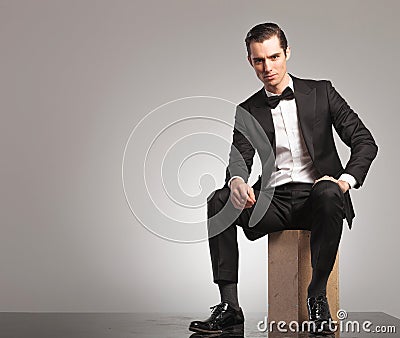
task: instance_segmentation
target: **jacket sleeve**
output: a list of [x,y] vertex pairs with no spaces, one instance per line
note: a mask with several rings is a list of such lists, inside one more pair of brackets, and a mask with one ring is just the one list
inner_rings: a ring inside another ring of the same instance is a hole
[[344,172],[353,176],[358,181],[354,188],[359,188],[363,183],[365,179],[372,162],[376,156],[378,148],[369,130],[367,129],[358,116],[350,107],[347,103],[334,88],[329,80],[327,82],[327,92],[332,121],[335,129],[341,139],[351,150],[351,155],[349,160],[346,165]]
[[236,110],[233,134],[233,139],[229,156],[229,161],[226,173],[225,186],[227,186],[231,177],[236,176],[240,176],[246,183],[250,175],[253,162],[253,158],[255,154],[255,150],[250,141],[249,134],[245,122],[246,118],[249,114],[243,106],[239,105]]

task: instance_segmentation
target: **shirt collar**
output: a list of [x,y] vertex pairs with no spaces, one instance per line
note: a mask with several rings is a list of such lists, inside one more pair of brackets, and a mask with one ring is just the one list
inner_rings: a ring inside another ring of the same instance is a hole
[[[293,81],[291,76],[289,76],[289,80],[288,87],[290,87],[294,93],[294,88]],[[268,91],[264,88],[267,96],[269,97],[271,96],[278,95],[280,94],[276,94]]]

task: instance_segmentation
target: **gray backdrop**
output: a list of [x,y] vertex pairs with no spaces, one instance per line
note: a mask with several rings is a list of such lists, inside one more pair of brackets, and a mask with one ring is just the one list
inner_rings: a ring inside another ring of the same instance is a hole
[[[399,281],[398,264],[400,230],[397,218],[399,182],[396,175],[399,162],[397,145],[399,117],[397,98],[399,72],[398,19],[398,1],[237,1],[147,1],[140,4],[135,1],[14,1],[0,0],[1,164],[0,311],[67,311],[180,312],[205,311],[218,302],[217,288],[212,284],[207,242],[184,244],[160,238],[144,228],[133,215],[126,202],[121,179],[121,165],[125,145],[132,130],[144,116],[157,107],[172,100],[193,95],[208,95],[239,103],[262,86],[247,63],[243,40],[247,31],[258,22],[273,21],[279,23],[285,31],[292,49],[289,71],[297,76],[332,80],[337,89],[360,115],[375,137],[380,150],[363,188],[352,193],[357,215],[352,232],[345,229],[341,243],[340,280],[341,307],[349,311],[383,311],[400,317],[400,308],[396,300]],[[240,301],[245,311],[263,311],[266,307],[266,239],[249,243],[240,232]],[[220,169],[214,183],[220,187],[225,173]],[[148,204],[144,211],[151,217],[153,206]],[[348,157],[345,147],[340,147],[344,160]],[[137,188],[138,197],[147,193]],[[138,175],[144,165],[138,161]],[[141,148],[140,142],[132,146]]]

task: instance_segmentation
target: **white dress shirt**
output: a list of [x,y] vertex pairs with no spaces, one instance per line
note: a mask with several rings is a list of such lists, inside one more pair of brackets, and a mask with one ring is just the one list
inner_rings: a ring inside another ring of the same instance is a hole
[[[275,130],[275,139],[276,149],[275,170],[271,176],[268,186],[275,187],[286,183],[293,182],[314,183],[318,175],[313,165],[312,160],[309,154],[299,125],[296,106],[295,99],[290,100],[281,100],[276,108],[270,110],[271,112]],[[288,86],[294,91],[292,78],[290,78]],[[265,90],[268,97],[276,95]]]
[[[279,186],[290,182],[313,183],[319,178],[308,151],[302,134],[298,119],[297,108],[295,99],[290,100],[281,100],[276,108],[270,110],[271,112],[275,130],[275,139],[276,149],[275,170],[271,176],[268,186],[273,187]],[[350,187],[354,187],[356,183],[355,179],[352,175],[344,173],[338,179],[348,182]],[[291,76],[288,85],[294,92],[293,81]],[[279,94],[272,93],[265,90],[268,97]],[[232,180],[237,177],[242,178],[238,176],[233,176],[228,183],[229,187]]]

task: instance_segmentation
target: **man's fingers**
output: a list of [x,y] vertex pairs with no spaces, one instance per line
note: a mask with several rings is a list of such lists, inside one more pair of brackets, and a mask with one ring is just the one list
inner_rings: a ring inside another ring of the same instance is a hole
[[333,182],[337,183],[337,181],[334,177],[326,175],[316,180],[315,181],[313,185],[314,185],[320,181],[327,180],[329,180]]
[[244,207],[245,208],[251,208],[254,204],[254,202],[247,201]]
[[232,194],[231,196],[231,200],[234,205],[236,206],[240,204],[242,200],[240,199],[242,198],[238,198],[236,195]]
[[325,175],[324,176],[316,180],[315,183],[316,183],[322,180],[329,180],[333,177]]
[[240,209],[249,208],[253,206],[256,201],[254,190],[250,186],[245,183],[240,183],[242,184],[235,185],[231,190],[231,194],[230,198],[233,205],[236,209]]
[[242,185],[235,188],[231,191],[231,201],[235,208],[239,209],[248,208],[252,207],[256,201],[255,199],[254,190],[246,184]]
[[248,191],[248,202],[249,200],[253,203],[257,202],[256,201],[254,192],[253,188],[249,187],[251,188]]
[[254,204],[254,202],[248,200],[243,202],[242,200],[237,200],[236,198],[232,197],[231,201],[233,205],[236,209],[240,209],[251,208]]
[[233,191],[234,196],[239,200],[242,200],[244,202],[247,200],[248,196],[247,190],[245,186],[241,186],[237,188]]
[[243,209],[246,203],[246,199],[241,197],[241,195],[239,193],[235,192],[231,194],[231,201],[235,208],[238,209]]

